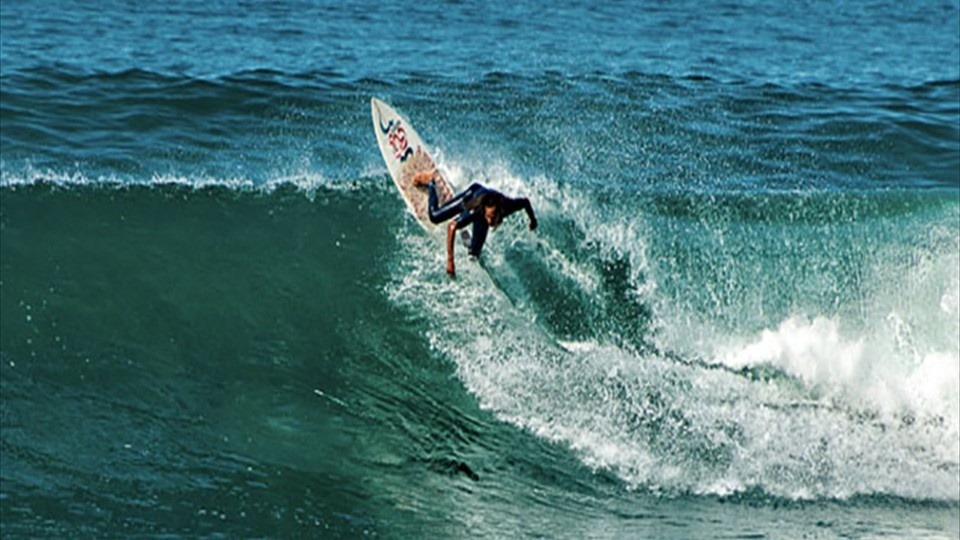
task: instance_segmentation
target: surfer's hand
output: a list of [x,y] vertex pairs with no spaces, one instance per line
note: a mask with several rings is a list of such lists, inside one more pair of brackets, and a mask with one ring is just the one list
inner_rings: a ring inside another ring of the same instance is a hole
[[534,218],[530,220],[529,225],[529,229],[532,231],[536,230],[538,225],[538,221]]
[[449,276],[454,277],[455,277],[455,267],[454,262],[452,259],[448,259],[447,262],[446,267],[446,271]]

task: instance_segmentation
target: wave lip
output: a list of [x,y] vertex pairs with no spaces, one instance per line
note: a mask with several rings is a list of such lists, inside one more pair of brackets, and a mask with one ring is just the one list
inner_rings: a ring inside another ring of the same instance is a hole
[[175,186],[191,188],[197,190],[213,188],[224,188],[231,191],[248,191],[268,194],[280,189],[291,188],[311,196],[321,189],[338,190],[355,190],[361,185],[364,179],[344,181],[333,181],[321,174],[308,171],[292,174],[278,175],[262,180],[242,176],[232,177],[203,176],[175,174],[156,174],[146,177],[141,177],[117,174],[93,176],[81,171],[67,172],[51,169],[42,169],[31,166],[23,167],[16,171],[10,171],[0,163],[0,188],[15,189],[37,186],[49,186],[63,188],[93,188],[122,189],[132,187],[154,187]]

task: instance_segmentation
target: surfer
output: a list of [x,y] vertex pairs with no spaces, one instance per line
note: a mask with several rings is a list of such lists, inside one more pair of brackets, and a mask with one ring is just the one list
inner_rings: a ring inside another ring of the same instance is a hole
[[497,191],[475,182],[440,207],[435,182],[439,172],[435,169],[414,174],[411,182],[418,187],[426,187],[429,191],[429,218],[432,223],[437,224],[453,218],[448,227],[447,240],[447,258],[446,271],[451,276],[455,276],[454,245],[456,231],[472,224],[472,235],[469,251],[471,256],[478,257],[482,251],[489,228],[499,226],[504,218],[521,209],[525,210],[528,217],[530,230],[536,230],[538,223],[528,198],[510,198]]

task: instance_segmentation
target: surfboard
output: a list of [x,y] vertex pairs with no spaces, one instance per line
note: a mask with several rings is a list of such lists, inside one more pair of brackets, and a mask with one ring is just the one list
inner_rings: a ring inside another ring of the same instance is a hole
[[[392,178],[409,210],[424,228],[429,231],[434,230],[436,226],[430,222],[428,211],[428,189],[413,185],[412,178],[416,173],[434,170],[436,165],[423,141],[408,121],[389,105],[375,97],[371,99],[372,118],[379,148]],[[442,204],[453,196],[453,186],[440,172],[436,185],[440,204]]]

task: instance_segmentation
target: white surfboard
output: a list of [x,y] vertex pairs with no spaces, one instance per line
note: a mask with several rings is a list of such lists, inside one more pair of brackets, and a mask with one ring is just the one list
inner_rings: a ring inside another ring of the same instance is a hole
[[[434,170],[436,165],[423,142],[410,123],[390,106],[376,98],[371,98],[372,116],[377,142],[392,178],[411,212],[425,229],[432,230],[436,227],[430,222],[428,211],[428,189],[414,186],[411,179],[415,173]],[[440,205],[453,196],[453,186],[440,174],[437,186]]]

